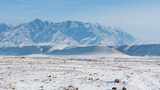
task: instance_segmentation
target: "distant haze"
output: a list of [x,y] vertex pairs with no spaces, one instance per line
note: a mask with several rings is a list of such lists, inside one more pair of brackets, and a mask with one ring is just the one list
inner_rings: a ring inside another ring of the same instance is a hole
[[3,22],[11,24],[17,24],[30,21],[36,18],[38,18],[51,21],[56,22],[67,20],[73,20],[89,22],[96,23],[100,23],[107,26],[119,27],[123,30],[130,33],[132,35],[146,43],[160,43],[160,0],[0,0],[0,20],[1,24]]

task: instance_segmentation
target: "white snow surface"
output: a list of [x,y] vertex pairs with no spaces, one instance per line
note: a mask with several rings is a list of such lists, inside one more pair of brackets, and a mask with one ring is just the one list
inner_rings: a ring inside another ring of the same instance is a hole
[[[125,57],[109,57],[85,59],[86,58],[68,58],[60,57],[62,58],[54,57],[0,57],[0,90],[77,90],[74,88],[78,88],[78,90],[112,90],[112,87],[117,87],[117,90],[122,90],[122,86],[127,88],[127,90],[160,90],[160,63],[159,58],[141,58],[135,57],[137,58]],[[114,81],[115,79],[119,79],[121,83],[115,84]],[[65,88],[70,88],[68,89]]]

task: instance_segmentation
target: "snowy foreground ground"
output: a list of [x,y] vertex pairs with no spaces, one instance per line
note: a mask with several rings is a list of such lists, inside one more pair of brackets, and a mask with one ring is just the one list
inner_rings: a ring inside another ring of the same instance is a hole
[[[124,86],[129,90],[160,90],[160,60],[156,59],[157,58],[150,60],[151,59],[138,58],[140,59],[134,58],[110,58],[88,59],[74,59],[52,58],[42,58],[30,57],[26,58],[10,57],[1,57],[0,60],[0,90],[112,90],[112,86],[117,88],[117,90],[122,90],[123,85]],[[114,83],[115,78],[116,79],[120,79],[120,83]]]

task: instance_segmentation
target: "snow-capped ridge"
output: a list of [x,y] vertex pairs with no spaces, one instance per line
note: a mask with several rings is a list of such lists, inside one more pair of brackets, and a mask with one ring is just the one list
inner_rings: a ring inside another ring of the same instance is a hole
[[[10,29],[10,30],[6,32],[1,34],[0,39],[0,47],[6,47],[15,46],[15,47],[19,46],[38,45],[42,45],[44,44],[49,46],[53,46],[53,48],[59,47],[59,44],[57,43],[62,42],[60,43],[65,44],[63,48],[68,47],[88,46],[115,46],[128,45],[134,43],[136,39],[132,36],[129,34],[118,29],[110,28],[104,26],[99,24],[95,24],[78,21],[69,21],[71,20],[66,21],[53,23],[54,22],[44,21],[40,19],[36,19],[27,23],[23,23],[14,27],[10,28],[10,27],[6,25],[0,25],[0,31],[7,28],[7,30]],[[70,43],[66,43],[67,39]],[[57,33],[58,31],[60,35],[55,34]],[[62,38],[58,38],[62,36],[64,37]]]

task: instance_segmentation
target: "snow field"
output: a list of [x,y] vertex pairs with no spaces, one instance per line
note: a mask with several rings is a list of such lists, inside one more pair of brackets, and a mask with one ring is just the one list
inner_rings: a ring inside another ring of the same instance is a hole
[[[145,60],[139,61],[130,61],[126,59],[124,60],[115,60],[119,58],[113,58],[113,60],[107,60],[107,58],[106,58],[102,60],[82,60],[84,61],[79,60],[75,60],[55,58],[20,58],[12,57],[10,58],[6,57],[2,58],[1,56],[0,61],[0,90],[78,90],[112,90],[113,86],[117,88],[117,90],[122,90],[122,86],[127,88],[127,90],[160,90],[160,61],[149,61]],[[115,83],[114,80],[119,78],[120,82],[121,83]]]

